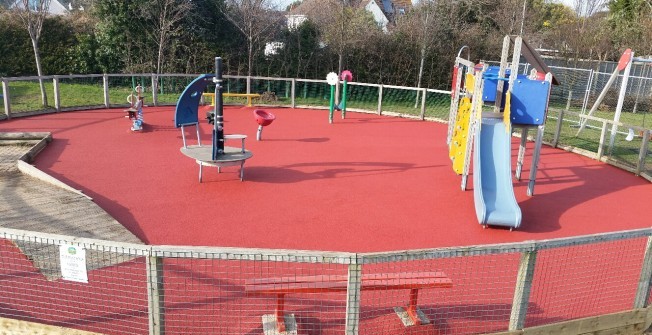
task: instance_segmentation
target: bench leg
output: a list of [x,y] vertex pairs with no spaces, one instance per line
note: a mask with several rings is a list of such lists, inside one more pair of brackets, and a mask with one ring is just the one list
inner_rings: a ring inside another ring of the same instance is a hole
[[277,304],[275,312],[277,327],[277,331],[281,333],[286,331],[284,316],[284,295],[278,295],[277,300]]
[[284,294],[278,294],[277,297],[276,308],[274,314],[262,315],[263,327],[263,331],[264,335],[297,335],[297,327],[296,320],[293,314],[285,314],[284,307]]
[[407,327],[417,325],[429,324],[431,322],[428,318],[418,307],[418,289],[411,289],[410,292],[409,302],[407,308],[397,307],[393,308],[403,323]]
[[410,318],[415,324],[416,325],[420,325],[421,321],[418,316],[417,313],[418,289],[411,289],[409,303],[407,308],[407,312]]

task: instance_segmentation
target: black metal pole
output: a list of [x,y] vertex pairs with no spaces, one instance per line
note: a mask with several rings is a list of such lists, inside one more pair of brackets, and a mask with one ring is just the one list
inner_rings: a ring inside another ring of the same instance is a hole
[[222,93],[223,89],[222,85],[223,81],[222,76],[222,61],[221,57],[215,57],[215,76],[214,81],[216,85],[215,90],[215,107],[214,111],[215,119],[213,133],[213,143],[212,160],[217,160],[219,156],[224,155],[224,142],[223,99]]

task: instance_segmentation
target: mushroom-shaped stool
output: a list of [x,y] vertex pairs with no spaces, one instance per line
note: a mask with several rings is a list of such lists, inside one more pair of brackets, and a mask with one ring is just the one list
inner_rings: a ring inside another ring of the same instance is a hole
[[255,109],[253,113],[254,113],[255,119],[259,126],[258,127],[256,139],[259,141],[261,140],[262,132],[263,127],[270,125],[275,119],[275,115],[267,111],[259,109]]

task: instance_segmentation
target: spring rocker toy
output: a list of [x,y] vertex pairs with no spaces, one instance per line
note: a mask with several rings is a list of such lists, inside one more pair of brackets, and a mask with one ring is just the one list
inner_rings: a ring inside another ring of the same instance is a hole
[[127,98],[127,100],[130,104],[130,108],[124,111],[128,113],[127,117],[132,121],[132,126],[130,129],[133,131],[142,131],[144,119],[143,114],[143,110],[144,98],[142,95],[143,88],[139,84],[136,88],[136,96],[132,92]]

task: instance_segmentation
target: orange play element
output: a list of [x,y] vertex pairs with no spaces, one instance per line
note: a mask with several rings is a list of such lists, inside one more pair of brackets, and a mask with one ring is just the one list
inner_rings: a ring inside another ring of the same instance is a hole
[[453,69],[452,85],[451,92],[452,98],[454,99],[458,93],[456,89],[457,79],[459,68],[458,66],[455,66]]
[[275,119],[275,115],[267,111],[263,110],[257,110],[254,110],[254,116],[257,123],[261,126],[266,126],[272,123]]
[[[347,291],[347,275],[316,275],[314,276],[302,276],[256,279],[245,280],[245,293],[250,294],[272,294],[277,296],[276,308],[274,316],[276,321],[276,328],[279,333],[286,332],[284,309],[285,295],[295,293],[309,293],[342,292]],[[418,309],[418,290],[428,288],[452,288],[452,280],[442,272],[421,272],[419,273],[387,273],[362,275],[361,282],[361,290],[382,290],[409,289],[410,293],[408,306],[404,310],[414,325],[421,325],[423,316]]]
[[623,71],[630,62],[631,62],[632,58],[632,50],[628,48],[624,52],[619,60],[617,68],[619,71]]

